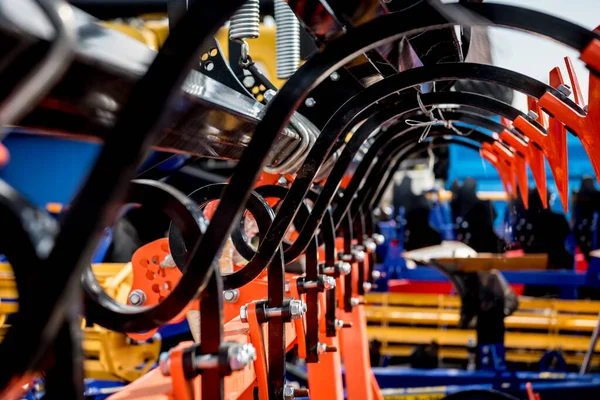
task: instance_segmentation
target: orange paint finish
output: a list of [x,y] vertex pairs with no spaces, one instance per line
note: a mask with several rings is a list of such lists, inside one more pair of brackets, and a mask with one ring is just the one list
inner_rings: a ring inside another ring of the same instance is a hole
[[340,332],[340,338],[342,357],[345,366],[346,388],[348,400],[373,400],[373,392],[371,380],[371,371],[368,345],[368,339],[366,329],[366,321],[364,311],[364,306],[358,305],[349,313],[343,313],[343,317],[345,321],[349,321],[353,324],[351,329],[342,329]]
[[508,196],[511,196],[511,191],[509,183],[509,178],[505,174],[505,170],[501,166],[499,161],[497,157],[492,150],[492,146],[487,143],[483,143],[480,153],[481,157],[486,160],[497,170],[504,188]]
[[308,380],[311,400],[344,400],[344,392],[342,380],[341,365],[341,359],[339,349],[339,341],[337,337],[327,337],[323,334],[319,340],[321,343],[338,348],[338,352],[330,352],[320,355],[320,359],[319,363],[311,363],[307,364],[308,374]]
[[504,130],[500,135],[500,139],[514,150],[515,167],[519,189],[525,208],[528,209],[528,200],[529,186],[526,168],[526,165],[528,161],[528,153],[529,155],[528,143],[522,140],[508,130]]
[[[178,283],[182,275],[178,268],[174,266],[161,267],[161,264],[170,252],[169,246],[167,238],[162,238],[147,244],[139,248],[134,254],[132,258],[132,272],[133,280],[130,293],[136,290],[142,290],[146,298],[143,306],[153,306],[159,303],[170,294],[172,290]],[[128,333],[128,336],[135,340],[146,340],[152,337],[156,333],[158,329],[154,329],[150,331],[141,333]],[[182,321],[189,308],[186,308],[181,312],[170,323],[176,323]]]
[[[556,97],[549,93],[544,94],[539,102],[540,106],[547,110],[571,130],[576,133],[583,145],[593,166],[597,178],[600,183],[600,139],[597,134],[600,130],[600,80],[595,74],[590,73],[588,98],[589,103],[587,115],[582,115]],[[600,41],[594,39],[582,53],[580,59],[593,68],[600,71]]]

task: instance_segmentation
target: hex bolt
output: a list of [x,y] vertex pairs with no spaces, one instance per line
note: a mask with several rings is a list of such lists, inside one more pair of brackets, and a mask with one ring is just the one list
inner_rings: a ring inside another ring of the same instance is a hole
[[352,254],[342,254],[341,257],[342,260],[348,262],[353,260],[353,258]]
[[337,347],[335,346],[328,346],[327,344],[318,342],[316,346],[317,354],[319,355],[331,352],[337,352]]
[[539,116],[535,111],[529,110],[528,115],[531,119],[533,119],[537,121],[539,117]]
[[358,298],[354,297],[350,299],[350,303],[352,307],[355,307],[360,305],[364,305],[366,303]]
[[241,370],[245,368],[257,358],[256,350],[252,344],[234,344],[229,348],[228,353],[228,360],[229,366],[232,371],[237,371]]
[[288,293],[290,292],[290,281],[285,281],[284,288],[285,292]]
[[249,306],[245,305],[240,308],[240,318],[241,322],[247,323],[248,321],[248,307]]
[[318,288],[321,282],[325,290],[329,290],[330,289],[335,288],[336,284],[335,279],[331,277],[326,276],[322,276],[321,275],[320,280],[310,281],[305,281],[302,285],[304,289],[313,289]]
[[562,94],[568,97],[569,96],[571,95],[571,88],[564,84],[560,84],[556,89]]
[[316,105],[316,101],[311,97],[310,97],[305,100],[305,105],[310,108],[314,107]]
[[175,268],[176,266],[176,264],[171,254],[168,254],[159,265],[162,268]]
[[302,317],[307,310],[307,306],[306,303],[300,300],[290,300],[289,305],[290,319],[295,320]]
[[338,72],[334,72],[330,75],[330,79],[333,81],[338,81],[340,78],[340,76]]
[[383,235],[376,233],[375,232],[372,236],[373,239],[377,245],[381,245],[385,242],[385,238]]
[[224,291],[223,296],[224,300],[229,303],[234,303],[238,301],[240,296],[240,293],[238,289],[231,289],[233,290],[228,290]]
[[360,262],[364,261],[365,257],[365,252],[361,250],[354,250],[353,253],[354,259],[359,262]]
[[144,303],[145,305],[146,299],[146,295],[144,291],[139,289],[137,289],[130,293],[128,298],[131,305],[136,306],[143,306]]
[[334,324],[337,329],[353,327],[351,322],[346,322],[342,320],[338,319],[336,319],[334,323]]
[[278,184],[282,186],[287,186],[289,182],[288,181],[284,176],[282,176],[278,178]]
[[274,90],[270,89],[266,91],[265,92],[263,95],[264,98],[267,103],[271,101],[275,96],[277,92]]
[[335,278],[326,276],[323,278],[324,289],[326,290],[330,290],[335,288],[336,286],[336,282]]
[[309,395],[309,390],[307,389],[299,388],[295,388],[294,386],[285,384],[283,391],[283,399],[286,400],[293,400],[297,397],[308,397]]
[[371,239],[367,239],[365,242],[365,248],[369,253],[373,253],[375,252],[377,248],[377,244]]
[[346,262],[342,262],[340,265],[340,272],[342,275],[346,275],[350,273],[352,268],[350,263]]
[[372,288],[372,284],[369,282],[363,282],[363,289],[365,292],[369,292]]
[[374,270],[371,275],[373,280],[376,280],[381,278],[382,276],[381,272],[376,270]]

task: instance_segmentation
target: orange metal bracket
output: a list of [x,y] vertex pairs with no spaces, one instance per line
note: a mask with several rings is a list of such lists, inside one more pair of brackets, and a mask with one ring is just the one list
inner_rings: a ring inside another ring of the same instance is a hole
[[520,192],[525,208],[528,209],[528,202],[529,186],[526,168],[526,165],[529,160],[528,156],[529,154],[528,143],[522,140],[508,130],[504,130],[500,135],[500,140],[509,145],[514,151],[515,168]]
[[[294,326],[296,333],[297,338],[297,342],[298,356],[303,359],[306,359],[307,355],[306,347],[305,322],[305,315],[293,321]],[[297,282],[298,276],[290,278],[289,283],[290,293],[293,298],[297,299],[301,299],[301,295],[298,291]]]
[[[156,305],[164,299],[178,283],[182,274],[176,266],[161,266],[161,264],[170,253],[168,239],[162,238],[147,244],[139,248],[134,254],[132,258],[132,263],[133,279],[131,291],[138,290],[142,290],[145,295],[145,299],[144,306],[149,306]],[[128,336],[135,340],[146,340],[152,337],[156,333],[158,329],[154,329],[147,332],[141,333],[127,333]],[[174,323],[182,321],[189,307],[187,307],[169,322]]]
[[248,309],[248,317],[249,332],[252,344],[256,350],[257,357],[254,363],[255,372],[258,385],[259,397],[262,399],[269,399],[267,364],[266,356],[267,356],[266,348],[264,343],[263,330],[260,323],[258,321],[256,313],[256,301],[248,304],[247,311]]
[[[548,202],[546,182],[546,166],[544,162],[544,154],[540,146],[530,142],[524,143],[511,132],[507,130],[500,135],[500,138],[507,143],[516,150],[527,156],[527,161],[532,172],[534,181],[545,209],[548,207]],[[544,126],[545,121],[545,116],[541,111],[538,104],[534,102],[529,102],[529,109],[535,112],[539,117],[538,121]],[[528,123],[525,119],[524,121]]]
[[480,151],[481,157],[486,160],[496,168],[500,177],[501,181],[508,196],[511,196],[511,190],[509,184],[509,179],[506,177],[504,169],[502,168],[496,155],[491,151],[491,144],[488,149],[485,142]]
[[[543,124],[548,130],[547,134],[539,129],[521,116],[515,118],[514,127],[522,132],[536,144],[540,146],[544,154],[550,165],[565,212],[568,212],[568,152],[565,126],[555,118],[549,116],[547,125]],[[550,83],[552,87],[557,87],[564,82],[559,68],[555,67],[550,73]],[[546,120],[540,114],[540,118],[544,121]]]
[[[594,168],[598,180],[600,183],[600,138],[597,133],[600,132],[600,78],[593,73],[590,73],[589,86],[589,94],[587,115],[582,115],[550,93],[546,93],[540,98],[539,103],[541,107],[547,110],[551,114],[559,120],[577,135],[582,143]],[[582,53],[580,59],[593,68],[600,71],[600,41],[594,39],[586,48]]]
[[508,176],[513,198],[517,198],[517,192],[516,171],[514,157],[513,153],[507,147],[497,141],[493,143],[492,148],[493,153],[497,156],[499,163],[504,165],[503,166],[506,170],[506,175]]
[[170,372],[173,383],[173,394],[177,400],[193,400],[193,393],[191,383],[190,381],[186,379],[183,368],[183,353],[182,349],[174,349],[170,355]]

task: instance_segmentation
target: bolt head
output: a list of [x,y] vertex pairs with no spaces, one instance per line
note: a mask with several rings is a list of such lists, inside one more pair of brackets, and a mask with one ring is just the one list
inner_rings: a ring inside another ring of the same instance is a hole
[[146,296],[144,291],[142,290],[136,289],[138,290],[135,290],[130,293],[128,298],[131,305],[136,306],[142,306],[146,301]]
[[305,100],[305,105],[310,108],[315,106],[316,105],[316,101],[311,97],[310,97]]
[[374,240],[377,245],[381,245],[385,242],[385,238],[383,235],[376,233],[372,235],[373,240]]
[[340,272],[342,275],[346,275],[350,273],[352,268],[350,263],[346,262],[342,262],[340,266]]
[[335,278],[327,276],[324,276],[323,279],[324,289],[327,290],[334,289],[336,286],[336,282]]
[[359,305],[360,304],[360,300],[358,298],[354,297],[350,299],[350,303],[352,307],[355,307]]
[[365,257],[365,252],[361,250],[355,250],[353,253],[354,257],[356,260],[356,261],[360,262],[364,261]]
[[294,386],[286,384],[283,389],[283,394],[284,400],[293,400],[295,397],[295,390]]
[[370,253],[374,253],[376,251],[377,245],[373,240],[369,239],[370,240],[365,241],[365,246],[366,250]]
[[320,343],[319,341],[316,346],[317,353],[318,355],[325,354],[327,349],[327,345],[324,343]]
[[235,344],[229,347],[228,354],[228,359],[229,365],[232,371],[237,371],[241,370],[245,368],[256,359],[256,350],[252,344]]
[[372,284],[369,282],[363,282],[363,289],[365,292],[369,292],[372,288]]
[[531,119],[538,120],[539,116],[535,111],[529,110],[528,115]]
[[265,92],[263,95],[264,98],[267,103],[271,101],[275,96],[277,92],[274,90],[270,89],[266,91]]
[[334,322],[335,328],[340,329],[344,327],[344,321],[339,319],[336,319]]
[[239,298],[240,294],[238,289],[234,289],[232,290],[228,290],[224,291],[223,296],[224,300],[229,303],[236,303]]
[[283,186],[287,186],[289,182],[288,181],[284,176],[280,176],[277,181],[279,185]]
[[306,303],[300,300],[291,300],[289,304],[290,314],[291,319],[294,320],[302,317],[306,311],[307,307]]
[[372,271],[372,279],[375,280],[380,279],[382,276],[381,272],[376,270]]
[[557,90],[564,95],[568,97],[569,96],[571,95],[571,90],[568,86],[564,84],[560,84],[559,86],[558,84]]
[[240,308],[240,320],[245,323],[249,322],[248,321],[248,309],[247,305],[245,305]]
[[330,75],[330,79],[333,81],[338,81],[340,78],[340,76],[338,72],[334,72]]

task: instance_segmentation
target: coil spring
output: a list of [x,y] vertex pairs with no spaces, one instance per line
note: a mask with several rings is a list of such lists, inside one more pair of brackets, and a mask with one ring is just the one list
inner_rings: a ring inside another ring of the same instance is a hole
[[280,79],[286,79],[295,73],[300,63],[300,24],[294,13],[285,0],[274,0],[274,11],[276,23],[276,54],[277,76]]
[[231,17],[230,22],[229,38],[230,40],[239,42],[248,39],[259,38],[260,16],[260,0],[249,0],[239,8]]

